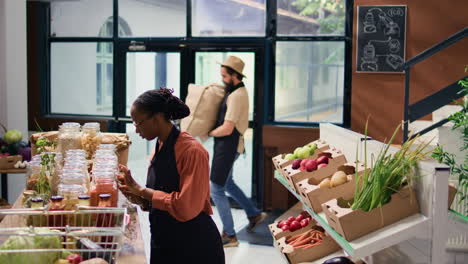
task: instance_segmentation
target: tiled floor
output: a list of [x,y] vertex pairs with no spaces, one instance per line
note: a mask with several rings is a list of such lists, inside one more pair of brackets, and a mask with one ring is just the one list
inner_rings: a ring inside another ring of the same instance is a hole
[[[377,253],[373,257],[374,264],[424,264],[428,263],[428,258],[424,253],[424,248],[428,241],[414,239],[409,242],[405,242]],[[240,247],[225,248],[226,264],[246,264],[253,263],[251,259],[255,258],[255,264],[271,264],[282,263],[282,257],[277,249],[273,247],[265,246],[252,245],[240,240]],[[237,209],[232,209],[236,232],[239,231],[247,225],[248,221],[243,210]],[[468,264],[468,253],[460,253],[449,252],[447,256],[447,260],[445,264]],[[142,228],[143,237],[147,246],[145,255],[149,256],[149,238],[148,217],[147,213],[143,212],[140,216]],[[215,211],[213,218],[219,229],[221,230],[222,226],[217,212]]]

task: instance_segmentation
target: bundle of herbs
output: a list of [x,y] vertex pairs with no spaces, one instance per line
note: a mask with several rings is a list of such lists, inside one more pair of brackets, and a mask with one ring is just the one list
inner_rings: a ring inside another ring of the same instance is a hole
[[[417,162],[427,157],[430,151],[424,152],[430,142],[414,147],[412,147],[414,142],[418,139],[417,137],[404,143],[399,151],[394,154],[389,154],[388,150],[401,126],[397,127],[388,143],[382,149],[379,153],[375,161],[371,159],[371,169],[367,170],[368,166],[367,161],[367,122],[365,130],[364,151],[364,164],[365,170],[361,173],[356,173],[356,182],[354,200],[351,208],[355,210],[359,209],[365,211],[369,211],[375,208],[378,208],[390,201],[391,195],[399,191],[405,184],[412,184],[415,177],[415,171]],[[359,161],[356,161],[356,168],[359,164]]]

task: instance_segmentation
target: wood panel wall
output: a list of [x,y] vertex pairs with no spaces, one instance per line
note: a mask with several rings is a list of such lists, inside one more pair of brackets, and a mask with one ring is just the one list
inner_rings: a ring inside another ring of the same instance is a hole
[[[363,133],[366,120],[370,115],[369,128],[369,136],[381,141],[390,138],[396,126],[402,122],[404,110],[404,74],[390,74],[356,73],[356,49],[353,49],[351,120],[351,129],[358,132]],[[406,50],[406,60],[411,58],[468,26],[467,16],[468,12],[468,2],[464,0],[441,1],[437,0],[397,0],[393,1],[377,0],[354,0],[353,48],[357,46],[356,32],[357,22],[357,7],[361,5],[407,5]],[[443,88],[466,75],[464,71],[465,67],[468,63],[468,37],[414,67],[411,71],[410,94],[410,104],[422,99],[431,94]],[[400,143],[402,139],[401,132],[395,143]],[[431,119],[430,115],[424,119]]]

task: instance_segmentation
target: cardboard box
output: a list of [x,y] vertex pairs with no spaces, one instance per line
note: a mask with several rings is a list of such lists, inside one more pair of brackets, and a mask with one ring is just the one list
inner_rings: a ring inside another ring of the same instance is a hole
[[20,155],[14,155],[10,156],[4,156],[0,157],[0,169],[4,170],[13,169],[14,169],[14,165],[19,161],[22,161],[22,156]]
[[[302,233],[306,231],[311,229],[313,226],[317,225],[317,222],[313,219],[311,218],[308,225],[300,229],[296,230],[292,232],[288,230],[284,232],[281,228],[277,227],[278,222],[274,222],[274,223],[269,225],[270,234],[271,233],[275,240],[277,240],[285,236],[287,236],[291,237]],[[287,219],[283,219],[281,220],[285,220]]]
[[381,228],[387,226],[407,217],[415,214],[419,212],[418,201],[413,189],[409,186],[405,186],[398,192],[393,194],[390,201],[379,208],[376,208],[367,212],[360,210],[353,210],[349,208],[343,208],[338,205],[337,198],[322,204],[322,208],[326,216],[329,225],[333,228],[348,241],[351,241]]
[[312,247],[307,249],[298,249],[286,243],[286,240],[292,236],[287,236],[283,237],[276,241],[277,245],[281,252],[281,253],[285,255],[289,261],[289,263],[294,264],[304,262],[309,262],[326,256],[330,254],[335,252],[341,248],[331,237],[327,235],[323,240],[321,244]]
[[296,183],[297,183],[305,179],[314,178],[319,182],[323,179],[331,175],[336,171],[338,167],[346,163],[346,159],[343,153],[335,148],[332,148],[319,154],[318,153],[318,157],[324,156],[328,156],[330,158],[327,166],[323,168],[310,172],[292,169],[292,165],[287,166],[284,170],[284,176],[288,183],[293,189],[297,191],[296,188]]
[[448,192],[448,206],[449,210],[451,206],[453,202],[453,201],[455,198],[457,191],[456,187],[452,184],[449,184],[448,189],[449,187]]
[[[123,133],[110,133],[102,132],[102,144],[112,144],[116,145],[116,153],[118,157],[118,163],[126,166],[128,161],[129,147],[131,143],[127,134]],[[36,133],[31,135],[30,139],[32,156],[37,155],[37,148],[35,144],[38,139],[43,136],[47,137],[51,141],[56,141],[58,138],[58,131],[48,131],[50,132]],[[57,150],[55,149],[45,149],[52,152]]]
[[[355,189],[355,177],[356,173],[355,165],[348,163],[347,164],[339,166],[336,171],[343,171],[346,175],[350,175],[352,177],[346,183],[339,185],[335,187],[327,188],[328,187],[322,188],[318,186],[321,181],[320,181],[313,177],[308,179],[305,179],[296,184],[296,188],[303,201],[313,210],[317,213],[322,212],[322,204],[330,200],[341,197],[352,197],[354,193]],[[363,173],[364,169],[364,165],[360,165],[357,173]],[[336,172],[334,172],[328,176],[330,177]]]
[[[288,154],[281,154],[272,158],[272,160],[276,170],[282,175],[284,176],[283,173],[283,169],[287,166],[292,164],[294,160],[288,160],[283,158]],[[323,140],[319,139],[306,144],[306,145],[315,143],[317,146],[317,148],[312,156],[308,157],[310,159],[316,159],[320,153],[324,151],[329,149],[329,145]]]

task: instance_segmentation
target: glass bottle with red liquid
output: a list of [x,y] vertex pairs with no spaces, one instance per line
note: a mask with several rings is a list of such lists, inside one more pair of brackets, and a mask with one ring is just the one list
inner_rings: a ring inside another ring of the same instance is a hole
[[115,180],[115,174],[112,172],[101,172],[97,173],[93,173],[93,183],[91,187],[90,194],[91,198],[90,199],[90,206],[98,206],[99,200],[99,194],[111,194],[110,201],[110,207],[117,207],[118,199],[118,191],[117,186]]
[[[99,227],[114,227],[115,225],[115,221],[114,217],[112,213],[98,213],[96,222],[96,226]],[[98,207],[100,207],[101,208],[97,210],[105,210],[106,207],[112,207],[111,202],[111,194],[106,193],[104,194],[99,194],[99,198]],[[101,239],[101,243],[103,243],[101,246],[104,248],[112,248],[113,237],[111,236],[103,236]]]
[[[65,215],[61,214],[49,214],[48,219],[48,226],[53,227],[65,227],[66,224],[65,219]],[[49,211],[63,211],[65,207],[63,203],[63,201],[64,197],[60,195],[55,195],[57,196],[51,196],[50,201]]]

